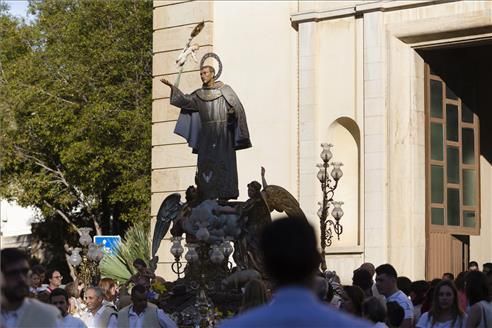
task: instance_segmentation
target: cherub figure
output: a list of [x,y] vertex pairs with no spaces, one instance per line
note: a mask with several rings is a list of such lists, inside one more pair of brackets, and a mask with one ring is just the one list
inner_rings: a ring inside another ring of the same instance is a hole
[[131,282],[135,285],[142,285],[148,289],[146,290],[149,290],[151,285],[151,280],[156,278],[154,277],[156,277],[154,273],[148,268],[144,260],[137,258],[133,263],[134,268],[138,271],[124,284],[124,286],[128,286]]

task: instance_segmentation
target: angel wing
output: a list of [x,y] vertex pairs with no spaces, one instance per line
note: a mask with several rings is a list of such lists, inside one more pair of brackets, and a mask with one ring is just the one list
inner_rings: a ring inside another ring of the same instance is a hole
[[154,233],[152,243],[152,259],[158,251],[162,238],[163,239],[169,229],[171,222],[175,220],[179,213],[182,207],[182,203],[180,202],[181,196],[179,193],[173,193],[165,198],[160,207],[157,216],[157,218],[154,229]]
[[266,185],[262,191],[262,192],[270,209],[270,211],[275,210],[279,212],[285,212],[288,217],[297,217],[306,219],[305,215],[300,207],[298,202],[293,195],[288,192],[285,188],[275,185]]

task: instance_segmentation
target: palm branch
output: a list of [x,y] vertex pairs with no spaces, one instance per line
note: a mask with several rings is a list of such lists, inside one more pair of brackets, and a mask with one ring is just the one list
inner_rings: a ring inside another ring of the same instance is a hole
[[127,230],[123,240],[113,254],[104,256],[99,266],[101,276],[111,278],[121,284],[126,282],[136,271],[133,266],[134,260],[138,258],[142,259],[147,263],[149,262],[150,248],[148,233],[148,227],[142,222],[137,223]]

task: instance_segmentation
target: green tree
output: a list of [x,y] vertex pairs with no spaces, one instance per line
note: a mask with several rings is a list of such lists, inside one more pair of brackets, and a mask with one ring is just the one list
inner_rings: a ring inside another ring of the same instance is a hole
[[79,226],[93,226],[97,233],[120,233],[127,223],[148,220],[150,211],[151,89],[152,65],[152,1],[132,0],[93,0],[35,0],[30,2],[30,10],[35,19],[28,24],[7,14],[4,3],[0,7],[0,140],[2,147],[0,158],[1,180],[0,197],[17,200],[22,206],[35,206],[42,214],[43,231],[49,233],[48,224],[59,224],[66,233],[61,239],[76,238]]

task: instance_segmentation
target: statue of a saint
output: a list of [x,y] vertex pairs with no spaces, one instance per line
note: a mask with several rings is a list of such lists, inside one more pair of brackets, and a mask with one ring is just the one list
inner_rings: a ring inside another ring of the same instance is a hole
[[235,199],[239,196],[236,157],[235,151],[251,147],[245,113],[241,102],[231,87],[221,82],[216,81],[215,70],[212,66],[201,66],[200,76],[203,83],[202,87],[190,94],[185,94],[174,85],[164,78],[160,80],[171,88],[171,94],[170,103],[182,109],[181,110],[174,132],[186,139],[193,152],[198,154],[196,182],[201,200],[218,199],[222,200]]

